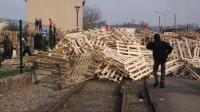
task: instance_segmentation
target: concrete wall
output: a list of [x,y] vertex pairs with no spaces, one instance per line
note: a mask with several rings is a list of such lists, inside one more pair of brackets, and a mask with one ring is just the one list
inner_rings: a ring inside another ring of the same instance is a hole
[[68,30],[75,29],[76,27],[77,15],[76,11],[75,6],[80,6],[79,13],[79,28],[82,29],[83,23],[83,0],[27,0],[27,16],[28,22],[33,22],[34,24],[35,18],[41,18],[43,22],[43,24],[48,25],[49,23],[48,19],[51,18],[53,22],[54,23],[64,30]]

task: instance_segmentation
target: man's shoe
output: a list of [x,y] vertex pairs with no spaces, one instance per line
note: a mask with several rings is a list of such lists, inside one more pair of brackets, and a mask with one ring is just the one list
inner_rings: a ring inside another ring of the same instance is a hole
[[165,88],[165,85],[164,80],[161,80],[160,83],[160,88]]

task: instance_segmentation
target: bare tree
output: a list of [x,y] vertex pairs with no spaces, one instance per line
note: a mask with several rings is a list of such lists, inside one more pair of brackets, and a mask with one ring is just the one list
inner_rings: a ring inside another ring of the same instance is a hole
[[98,8],[93,8],[89,6],[85,6],[84,11],[84,17],[83,15],[84,23],[83,24],[84,30],[90,29],[94,29],[93,28],[98,26],[98,25],[102,20],[102,13],[100,9]]

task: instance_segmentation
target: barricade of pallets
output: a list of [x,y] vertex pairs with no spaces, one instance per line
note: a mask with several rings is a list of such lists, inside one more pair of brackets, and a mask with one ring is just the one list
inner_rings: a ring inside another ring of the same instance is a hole
[[[91,30],[80,32],[65,34],[63,38],[58,42],[54,49],[51,50],[47,53],[40,53],[34,57],[31,61],[55,63],[59,64],[61,69],[56,69],[53,73],[58,73],[62,75],[57,81],[59,87],[67,87],[90,79],[95,77],[95,76],[101,79],[106,79],[111,80],[117,82],[121,82],[125,78],[129,78],[133,80],[140,80],[144,77],[152,77],[152,72],[153,60],[151,51],[147,50],[145,45],[146,43],[152,40],[154,32],[146,31],[148,32],[124,29],[114,29],[108,32],[99,30]],[[190,76],[195,76],[196,80],[199,77],[194,73],[197,73],[197,68],[200,67],[193,64],[192,67],[189,63],[185,63],[189,59],[194,60],[199,60],[200,45],[199,41],[181,37],[180,39],[175,38],[171,38],[167,40],[174,48],[173,52],[169,56],[168,60],[166,63],[166,75],[171,74],[176,74],[178,77],[178,71],[186,67],[188,72],[192,72]],[[49,63],[40,64],[40,65],[45,67],[45,64]],[[192,63],[196,63],[199,61],[195,61]],[[146,40],[145,44],[142,41]]]

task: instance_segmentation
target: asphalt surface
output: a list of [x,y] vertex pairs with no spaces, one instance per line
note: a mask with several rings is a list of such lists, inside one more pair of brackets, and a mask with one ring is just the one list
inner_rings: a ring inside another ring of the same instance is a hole
[[[156,109],[160,112],[200,112],[200,105],[199,107],[200,101],[200,89],[195,87],[199,87],[198,83],[199,85],[200,83],[197,81],[191,81],[185,80],[185,81],[180,79],[166,78],[166,87],[162,89],[158,87],[152,87],[154,81],[152,80],[148,80],[147,82],[149,86],[149,93],[152,101]],[[193,84],[194,82],[195,86]],[[194,86],[191,86],[192,85]]]

